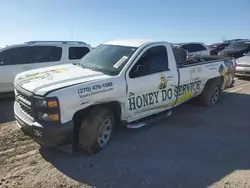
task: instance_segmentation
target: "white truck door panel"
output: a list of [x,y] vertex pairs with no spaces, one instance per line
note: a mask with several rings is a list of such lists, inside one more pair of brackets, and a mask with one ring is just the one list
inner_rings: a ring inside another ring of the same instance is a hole
[[126,78],[127,82],[127,101],[128,121],[132,121],[149,115],[155,113],[171,108],[176,98],[174,95],[174,90],[177,85],[178,80],[177,75],[177,71],[176,67],[172,67],[172,71],[168,65],[171,62],[169,62],[167,53],[165,45],[151,45],[142,52],[135,62],[136,62],[127,72]]
[[191,98],[200,94],[202,90],[202,65],[198,65],[196,66],[192,66],[180,68],[179,67],[180,77],[179,93],[177,105],[178,103],[178,105],[190,99]]

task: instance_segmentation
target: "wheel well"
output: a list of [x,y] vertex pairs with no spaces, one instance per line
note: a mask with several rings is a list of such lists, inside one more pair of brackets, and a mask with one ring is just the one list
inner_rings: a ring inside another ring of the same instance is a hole
[[208,80],[207,81],[205,85],[205,86],[217,80],[220,80],[221,82],[221,86],[222,86],[224,81],[223,76],[219,76],[219,77],[212,78]]
[[77,129],[79,128],[82,120],[91,109],[97,106],[106,106],[104,107],[111,109],[114,114],[115,121],[115,125],[119,125],[121,120],[121,112],[122,114],[121,104],[117,101],[110,101],[112,102],[108,102],[94,105],[88,107],[84,109],[82,109],[76,112],[75,113],[73,116],[74,127]]

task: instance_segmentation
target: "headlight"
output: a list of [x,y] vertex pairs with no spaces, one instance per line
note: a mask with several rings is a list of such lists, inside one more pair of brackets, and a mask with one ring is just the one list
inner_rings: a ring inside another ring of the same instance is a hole
[[53,121],[58,121],[59,119],[59,114],[57,113],[50,114],[41,112],[38,112],[37,115],[39,120],[48,121],[46,122]]
[[45,108],[43,107],[47,108],[45,107],[52,108],[58,107],[58,105],[57,100],[53,99],[46,99],[48,100],[42,99],[38,99],[35,101],[36,107],[41,108]]
[[50,98],[40,99],[36,99],[35,102],[36,110],[37,114],[37,118],[42,121],[51,122],[55,121],[59,121],[60,119],[59,105],[58,100],[56,97],[52,97]]
[[47,101],[46,101],[42,99],[38,99],[35,101],[36,107],[40,108],[43,107],[47,107]]

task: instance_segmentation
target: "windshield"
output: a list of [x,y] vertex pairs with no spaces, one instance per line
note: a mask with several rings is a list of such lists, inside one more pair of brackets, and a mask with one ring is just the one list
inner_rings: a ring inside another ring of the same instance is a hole
[[235,43],[231,43],[227,48],[228,49],[243,49],[247,47],[247,44],[244,42],[233,42]]
[[137,49],[138,48],[125,46],[110,45],[102,44],[97,47],[83,57],[79,62],[82,67],[90,68],[99,71],[103,72],[104,74],[113,75],[118,75],[129,59],[134,53]]

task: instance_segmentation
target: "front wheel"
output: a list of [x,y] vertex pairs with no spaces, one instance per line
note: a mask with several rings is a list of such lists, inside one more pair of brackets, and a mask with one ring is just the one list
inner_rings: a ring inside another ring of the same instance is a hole
[[82,120],[81,125],[79,132],[79,139],[78,137],[79,148],[91,155],[97,153],[106,147],[110,140],[113,133],[114,127],[114,122],[115,124],[113,112],[107,108],[101,106],[97,106],[97,107],[92,108],[84,119]]

